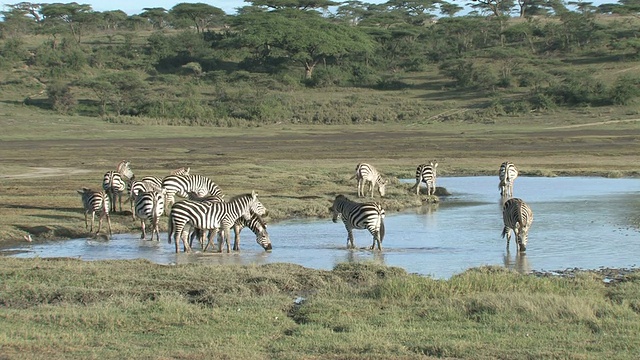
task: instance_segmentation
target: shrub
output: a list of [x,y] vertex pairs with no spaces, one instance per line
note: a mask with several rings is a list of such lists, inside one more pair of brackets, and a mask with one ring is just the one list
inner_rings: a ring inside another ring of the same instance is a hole
[[72,112],[77,104],[77,100],[73,96],[69,84],[57,81],[54,81],[47,85],[47,93],[49,101],[53,110],[54,110],[61,114],[68,114]]
[[640,78],[636,76],[624,76],[619,78],[610,90],[609,96],[613,104],[620,105],[628,105],[634,100],[640,96]]

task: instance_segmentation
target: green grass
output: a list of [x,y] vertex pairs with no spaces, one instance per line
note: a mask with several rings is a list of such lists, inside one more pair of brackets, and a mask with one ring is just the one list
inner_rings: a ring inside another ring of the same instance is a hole
[[627,281],[606,286],[597,274],[582,273],[574,278],[540,278],[522,275],[499,268],[483,268],[470,270],[445,281],[407,274],[403,269],[367,264],[340,264],[331,271],[313,270],[290,264],[275,264],[260,266],[157,265],[144,261],[109,261],[87,262],[59,259],[35,259],[25,260],[2,258],[0,343],[7,358],[65,357],[69,359],[92,358],[279,358],[286,359],[309,358],[392,358],[445,357],[470,359],[567,358],[575,359],[596,358],[633,359],[640,349],[636,334],[640,328],[637,296],[640,292],[640,278],[635,274],[627,275]]

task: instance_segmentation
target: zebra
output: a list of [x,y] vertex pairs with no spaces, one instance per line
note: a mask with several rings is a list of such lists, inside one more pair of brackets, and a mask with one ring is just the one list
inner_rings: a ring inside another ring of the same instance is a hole
[[103,178],[102,189],[108,194],[111,208],[110,212],[116,212],[116,198],[118,199],[120,206],[120,211],[122,211],[122,194],[126,189],[126,183],[125,179],[129,179],[135,177],[130,167],[130,162],[126,160],[122,160],[118,165],[116,171],[108,171]]
[[416,186],[416,195],[419,195],[421,182],[425,183],[427,190],[427,196],[435,195],[436,185],[436,169],[438,165],[437,161],[433,160],[428,163],[418,165],[415,178],[416,180],[415,188]]
[[246,194],[235,196],[227,202],[201,202],[190,200],[186,200],[175,203],[172,207],[169,216],[169,228],[168,232],[170,244],[172,234],[175,241],[176,252],[179,252],[179,242],[182,241],[187,252],[191,250],[189,243],[184,239],[182,234],[185,226],[189,224],[195,228],[202,230],[211,230],[207,244],[204,248],[205,252],[208,248],[212,238],[214,238],[221,229],[223,238],[219,241],[218,251],[222,253],[222,245],[225,240],[227,244],[227,252],[230,252],[229,240],[229,231],[239,217],[243,217],[248,220],[252,213],[262,216],[266,213],[266,209],[258,199],[255,191],[250,194]]
[[135,199],[135,213],[141,222],[141,228],[142,230],[141,239],[146,239],[146,233],[145,224],[146,220],[150,220],[152,229],[151,237],[150,240],[153,240],[154,232],[156,235],[156,240],[159,241],[159,218],[164,212],[164,206],[166,190],[162,189],[157,189],[155,190],[138,192]]
[[[240,239],[240,233],[243,228],[248,227],[256,236],[256,242],[266,251],[272,250],[272,246],[269,235],[266,228],[266,222],[257,214],[252,214],[250,219],[248,220],[243,217],[240,217],[233,226],[234,234],[234,240],[233,251],[239,251]],[[200,240],[202,235],[199,229],[196,229],[190,236],[190,245],[191,245],[194,237],[198,237]],[[201,245],[204,246],[201,240]]]
[[385,211],[380,204],[376,202],[360,203],[351,201],[343,195],[337,195],[330,210],[333,214],[332,221],[336,224],[338,217],[341,217],[348,233],[347,248],[351,249],[355,248],[354,244],[353,229],[367,229],[373,237],[373,243],[370,249],[373,250],[377,244],[378,250],[381,250],[381,244],[383,240],[385,231],[384,223]]
[[134,175],[127,183],[127,191],[129,199],[131,210],[133,220],[135,221],[136,217],[136,212],[134,206],[135,200],[138,193],[147,191],[158,190],[162,189],[162,179],[158,177],[152,176],[146,176],[137,181]]
[[499,171],[499,189],[502,197],[513,197],[513,185],[515,180],[518,176],[518,171],[515,165],[508,161],[506,161],[501,164]]
[[169,175],[162,180],[162,187],[167,190],[166,199],[166,206],[171,207],[175,201],[175,195],[185,198],[189,198],[189,192],[201,197],[208,195],[224,196],[220,187],[211,180],[205,176],[199,175]]
[[506,237],[507,241],[506,245],[508,250],[512,230],[515,234],[518,250],[522,252],[525,251],[528,239],[528,232],[533,221],[533,213],[530,207],[520,198],[511,198],[506,200],[503,206],[503,217],[504,227],[502,233],[502,238]]
[[372,199],[376,184],[381,197],[385,196],[386,190],[386,186],[390,180],[386,179],[383,179],[379,172],[371,165],[366,163],[360,163],[356,165],[355,174],[351,179],[356,178],[358,183],[357,182],[358,192],[358,197],[365,197],[364,188],[367,182],[370,184],[369,188]]
[[90,232],[93,232],[94,218],[97,211],[99,214],[99,222],[96,234],[99,234],[102,224],[103,217],[106,217],[108,226],[109,235],[112,235],[111,225],[109,213],[110,208],[108,195],[103,191],[94,191],[88,188],[82,188],[82,190],[77,190],[77,193],[81,195],[84,210],[85,220],[85,229],[89,228],[88,223],[88,213],[92,214]]

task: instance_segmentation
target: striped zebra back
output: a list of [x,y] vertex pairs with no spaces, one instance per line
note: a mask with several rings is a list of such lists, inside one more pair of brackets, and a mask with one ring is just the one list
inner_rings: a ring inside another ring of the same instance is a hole
[[201,197],[208,195],[224,196],[222,190],[210,179],[201,175],[169,175],[162,180],[162,187],[167,190],[167,202],[169,205],[173,203],[175,195],[185,198],[189,198],[189,192]]
[[510,232],[513,231],[520,251],[525,251],[528,240],[528,232],[533,221],[533,213],[529,205],[519,198],[509,198],[503,205],[503,218],[504,226],[502,236],[507,238],[507,248],[510,240]]
[[107,195],[104,191],[94,191],[88,188],[84,188],[77,191],[81,196],[82,201],[85,212],[90,212],[109,213],[109,199]]
[[378,190],[381,196],[385,196],[386,192],[386,185],[388,184],[388,180],[383,179],[381,175],[375,167],[367,163],[360,163],[356,165],[355,172],[355,177],[358,182],[358,196],[363,198],[364,194],[364,186],[368,183],[370,183],[371,197],[373,197],[373,191],[376,185],[378,186]]
[[360,203],[352,201],[343,195],[338,195],[335,199],[331,208],[333,214],[332,221],[335,223],[340,216],[348,232],[351,245],[353,248],[353,239],[351,233],[352,229],[367,229],[375,239],[371,249],[377,244],[379,250],[384,237],[384,223],[385,211],[379,203],[375,202]]
[[121,192],[125,191],[126,187],[126,182],[121,174],[116,171],[108,171],[103,178],[103,182],[102,187],[104,191],[111,192],[109,191],[117,192]]
[[428,163],[421,164],[417,166],[416,173],[416,194],[419,194],[420,183],[424,182],[427,188],[427,195],[434,195],[436,188],[436,179],[437,175],[436,172],[438,164],[437,161],[433,160]]
[[135,200],[135,211],[137,216],[142,219],[154,219],[159,217],[163,214],[166,190],[160,190],[142,191],[137,194]]
[[501,164],[499,171],[499,189],[502,196],[509,197],[513,196],[513,185],[515,180],[518,176],[518,170],[512,162],[506,161]]
[[170,175],[189,175],[190,171],[190,167],[181,167],[172,171],[171,171]]

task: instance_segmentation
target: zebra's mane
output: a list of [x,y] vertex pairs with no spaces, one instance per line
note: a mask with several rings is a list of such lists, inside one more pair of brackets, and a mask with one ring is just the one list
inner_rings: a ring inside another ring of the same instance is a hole
[[257,193],[256,195],[254,191],[253,193],[248,193],[237,195],[232,197],[225,202],[229,203],[232,202],[245,198],[252,198],[254,195],[254,193],[257,197]]

